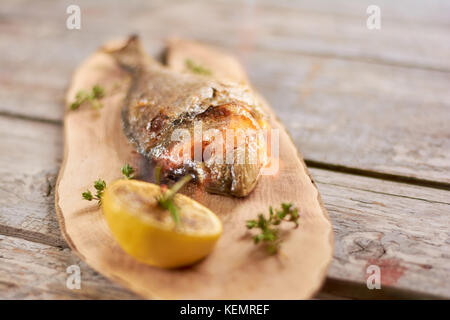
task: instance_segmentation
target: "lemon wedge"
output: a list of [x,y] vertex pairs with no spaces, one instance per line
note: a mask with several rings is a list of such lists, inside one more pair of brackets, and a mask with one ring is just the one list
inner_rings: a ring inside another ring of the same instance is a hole
[[157,197],[161,195],[161,190],[158,185],[136,180],[118,180],[107,187],[102,197],[102,208],[107,222],[114,236],[124,250],[139,261],[154,266],[168,268],[174,268],[189,265],[203,258],[212,251],[222,232],[222,224],[218,217],[210,210],[187,196],[176,194],[173,200],[178,209],[179,223],[175,223],[169,212],[158,205]]

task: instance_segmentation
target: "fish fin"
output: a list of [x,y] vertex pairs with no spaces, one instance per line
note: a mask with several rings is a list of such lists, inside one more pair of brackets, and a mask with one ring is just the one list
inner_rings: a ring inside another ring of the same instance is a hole
[[118,63],[122,67],[128,71],[135,72],[139,68],[146,64],[151,64],[156,63],[145,51],[138,36],[136,35],[132,35],[124,41],[123,40],[118,43],[116,42],[107,44],[100,48],[100,51],[104,52],[112,56]]

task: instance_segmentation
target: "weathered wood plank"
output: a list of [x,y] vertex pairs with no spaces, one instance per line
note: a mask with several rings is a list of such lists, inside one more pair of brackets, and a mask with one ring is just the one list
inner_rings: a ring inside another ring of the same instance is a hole
[[[351,59],[369,59],[375,61],[437,69],[450,69],[450,63],[447,58],[450,48],[447,44],[449,39],[447,31],[450,6],[445,0],[428,1],[426,6],[420,1],[394,1],[383,0],[376,2],[382,11],[382,29],[377,31],[368,30],[366,26],[367,7],[373,3],[369,1],[291,1],[252,1],[235,1],[136,1],[124,3],[117,1],[79,1],[83,16],[84,28],[89,28],[89,39],[94,34],[111,36],[137,30],[160,40],[174,33],[184,37],[193,37],[205,41],[249,48],[253,47],[319,55],[333,55]],[[51,2],[42,1],[38,4],[31,3],[7,3],[2,10],[12,18],[27,17],[29,27],[46,29],[45,36],[51,36],[54,32],[67,36],[68,32],[64,29],[65,9],[71,2],[61,2],[56,5]],[[45,25],[39,26],[34,24],[37,20],[45,18]],[[50,30],[51,23],[59,30]]]
[[[366,44],[361,37],[365,33],[364,22],[360,25],[359,9],[353,9],[356,2],[332,5],[315,2],[294,3],[294,11],[290,4],[283,3],[288,10],[277,9],[278,4],[263,4],[270,9],[262,13],[256,7],[258,31],[253,28],[228,4],[217,4],[219,9],[209,8],[211,20],[219,20],[212,24],[206,19],[196,24],[190,23],[190,17],[179,22],[176,15],[189,6],[198,13],[199,7],[191,4],[173,4],[163,9],[155,5],[133,3],[120,11],[115,4],[81,3],[84,16],[83,32],[68,32],[64,27],[65,3],[25,3],[27,8],[12,2],[2,2],[0,26],[1,65],[0,108],[3,112],[60,121],[63,92],[73,66],[96,47],[99,39],[128,33],[132,28],[142,30],[150,50],[156,52],[165,36],[181,28],[184,35],[218,43],[240,52],[259,90],[264,92],[288,126],[300,148],[310,159],[372,169],[372,165],[382,163],[376,170],[416,176],[420,178],[448,181],[448,132],[444,131],[448,122],[448,80],[446,73],[390,68],[354,61],[370,59],[376,62],[391,64],[399,63],[431,69],[448,68],[448,40],[442,30],[448,25],[447,3],[437,1],[426,5],[408,2],[407,10],[402,11],[402,2],[380,2],[384,16],[395,18],[397,22],[389,21],[382,26],[392,34],[378,33]],[[0,126],[3,141],[5,136],[9,150],[17,150],[12,160],[0,157],[2,168],[0,232],[20,235],[40,242],[62,245],[51,208],[53,196],[48,195],[56,167],[48,161],[52,154],[60,156],[62,150],[46,150],[39,131],[25,130],[26,136],[35,146],[29,153],[14,141],[21,141],[22,128],[13,129],[19,122],[9,119]],[[442,191],[419,188],[415,199],[405,198],[415,213],[415,201],[429,201]],[[37,159],[40,166],[12,179],[11,169],[21,171],[21,162],[32,165],[32,159]],[[371,188],[379,185],[382,193],[385,185],[369,181],[361,191],[368,200],[372,198]],[[393,184],[394,195],[404,187],[402,198],[410,193],[413,186]],[[217,34],[237,35],[242,28],[250,39],[237,37],[217,37]],[[56,140],[60,129],[39,122],[38,127],[48,127]],[[343,210],[352,211],[352,200],[346,209],[328,208],[333,216]],[[269,16],[272,12],[289,20],[285,25]],[[353,183],[363,178],[350,176],[346,189],[353,190]],[[289,62],[286,67],[277,65],[270,56]],[[321,132],[321,124],[331,124],[332,132]],[[305,122],[290,123],[292,112]],[[349,32],[336,38],[336,26]],[[266,52],[281,49],[301,55]],[[325,199],[326,204],[341,201],[338,194],[330,200]],[[387,153],[386,157],[370,163],[372,155],[379,156]],[[368,129],[375,119],[379,133]],[[345,62],[328,58],[333,55],[350,60]],[[386,112],[391,115],[386,123],[382,117]],[[379,52],[378,47],[390,48],[385,52]],[[323,65],[314,75],[316,64]],[[340,16],[330,24],[329,17]],[[354,137],[358,138],[354,144],[347,142]],[[446,203],[442,195],[436,201]],[[8,138],[10,131],[16,136],[12,139]],[[354,227],[361,224],[363,220],[354,222]],[[363,1],[356,5],[364,9]],[[393,148],[398,140],[400,148]],[[412,44],[421,46],[410,49]],[[430,271],[423,271],[428,278]],[[222,13],[226,19],[218,19]],[[324,23],[326,28],[317,28]],[[150,11],[152,19],[147,19]],[[99,9],[103,4],[105,11]]]
[[[394,61],[384,58],[391,64],[396,62],[414,64],[404,55],[414,55],[416,59],[441,60],[446,64],[440,67],[438,62],[429,68],[436,69],[449,68],[449,36],[446,28],[442,27],[438,30],[430,29],[437,21],[439,26],[448,22],[448,1],[435,1],[424,6],[415,2],[385,1],[380,4],[389,22],[397,23],[395,31],[388,27],[376,32],[369,32],[365,27],[365,5],[362,1],[329,2],[307,2],[259,3],[253,7],[240,1],[214,2],[171,2],[163,1],[135,3],[80,2],[83,25],[81,30],[70,31],[65,28],[65,9],[69,2],[3,2],[2,7],[0,40],[2,73],[1,81],[5,91],[1,96],[3,110],[14,112],[24,111],[42,117],[60,120],[61,112],[57,107],[48,112],[41,110],[39,106],[61,101],[71,71],[78,62],[97,47],[100,39],[106,39],[138,30],[154,51],[167,36],[175,34],[225,46],[245,55],[260,50],[285,51],[323,56],[345,56],[346,51],[367,57],[389,54],[394,57]],[[22,88],[27,91],[31,99],[24,99]],[[202,12],[206,12],[201,19],[196,19]]]
[[[81,2],[83,24],[81,31],[68,31],[64,25],[66,2],[6,2],[2,8],[0,31],[1,71],[0,76],[0,113],[39,118],[54,122],[61,121],[63,95],[73,68],[99,45],[99,40],[139,30],[150,52],[155,53],[160,50],[167,35],[178,34],[220,44],[239,53],[258,90],[264,93],[288,128],[306,159],[317,162],[441,182],[447,186],[450,182],[450,132],[448,128],[450,97],[448,90],[450,79],[448,72],[444,72],[391,66],[396,61],[390,61],[388,65],[361,62],[356,59],[336,59],[332,56],[343,56],[332,49],[342,44],[363,56],[365,52],[390,52],[402,61],[407,61],[405,54],[417,55],[416,58],[439,59],[440,52],[448,63],[448,50],[448,33],[429,28],[441,28],[447,24],[446,2],[436,1],[424,6],[416,1],[408,5],[408,10],[402,11],[404,2],[384,2],[380,3],[390,22],[397,23],[396,35],[387,25],[383,32],[369,33],[388,40],[384,41],[367,40],[367,31],[358,13],[366,4],[355,1],[334,4],[309,2],[258,3],[253,11],[254,19],[247,20],[234,9],[245,4],[237,2],[198,3],[184,2],[133,2],[126,5],[101,2]],[[207,10],[204,18],[192,23],[190,19]],[[352,35],[351,43],[340,40],[341,34]],[[307,49],[284,47],[281,41],[287,45],[302,45]],[[314,53],[314,46],[323,47],[320,55]],[[337,25],[341,26],[347,32],[336,32]],[[406,32],[415,34],[412,38],[403,36]],[[233,36],[249,34],[249,39]],[[184,12],[186,19],[179,19],[179,15]],[[413,47],[420,44],[425,51]],[[318,34],[307,34],[315,29]],[[423,28],[420,32],[413,28]]]
[[378,265],[381,269],[382,286],[442,296],[450,298],[450,228],[448,223],[450,214],[450,192],[369,178],[316,169],[311,170],[333,223],[335,235],[335,246],[334,259],[328,274],[330,278],[365,284],[367,275],[366,268],[370,265]]
[[[365,288],[365,268],[367,264],[379,264],[386,277],[382,286],[450,297],[450,257],[448,253],[450,249],[448,220],[450,209],[448,191],[368,178],[319,169],[311,169],[312,174],[319,188],[334,225],[335,233],[335,244],[334,261],[327,276],[332,280],[351,281]],[[53,210],[51,197],[47,197],[48,183],[45,174],[35,174],[42,172],[53,176],[58,165],[58,157],[52,158],[61,151],[60,127],[52,124],[0,117],[0,130],[2,138],[0,142],[0,150],[9,150],[0,157],[0,226],[17,229],[16,236],[22,236],[20,231],[35,231],[41,238],[40,242],[49,243],[55,246],[60,245],[59,232]],[[5,157],[11,151],[12,158]],[[22,191],[26,189],[26,197]]]
[[[240,19],[245,31],[235,42],[227,38],[230,43],[237,43],[248,48],[293,52],[318,56],[333,56],[353,60],[368,61],[385,64],[443,70],[450,70],[447,57],[450,47],[446,44],[438,44],[434,41],[449,42],[449,34],[444,30],[448,28],[450,4],[444,1],[427,2],[427,6],[421,1],[393,1],[385,0],[374,2],[367,0],[341,0],[331,1],[289,1],[256,3],[253,10],[247,9]],[[366,23],[368,6],[375,4],[381,8],[381,30],[367,30]],[[431,43],[438,46],[440,53],[432,51]],[[250,18],[253,24],[247,23],[246,19]]]
[[53,245],[66,246],[58,229],[58,224],[54,214],[54,187],[57,174],[62,155],[62,144],[61,127],[55,125],[6,117],[0,117],[0,134],[1,138],[0,149],[0,233],[13,236],[19,234],[27,239]]
[[[63,249],[11,237],[0,235],[0,295],[2,299],[139,299],[139,297],[97,273],[71,253],[69,249]],[[72,265],[80,266],[81,276],[80,289],[69,289],[66,284],[68,278],[71,274],[67,273],[67,268]]]
[[255,53],[247,62],[251,80],[260,92],[264,93],[291,134],[298,147],[308,160],[339,165],[390,174],[400,175],[419,179],[450,183],[450,127],[446,124],[450,123],[450,91],[450,76],[446,73],[338,60],[306,57],[299,57],[295,55],[275,53]]
[[[275,53],[256,53],[246,62],[252,80],[259,91],[263,92],[287,127],[297,145],[304,154],[306,159],[392,174],[403,175],[421,179],[450,183],[450,128],[446,125],[450,120],[450,96],[447,89],[450,85],[450,77],[445,73],[392,67],[332,59],[301,57],[295,55]],[[44,117],[44,111],[53,119],[57,119],[55,108],[61,110],[59,98],[51,103],[37,101],[35,107],[43,109],[34,115],[38,117]],[[23,96],[27,94],[27,86],[14,89]],[[12,104],[19,105],[19,101]]]

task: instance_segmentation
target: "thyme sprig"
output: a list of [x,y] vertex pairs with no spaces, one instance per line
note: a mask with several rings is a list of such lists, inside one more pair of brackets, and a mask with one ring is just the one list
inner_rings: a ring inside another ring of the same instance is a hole
[[[161,195],[157,197],[158,204],[160,207],[169,211],[176,225],[179,225],[180,222],[179,209],[175,204],[174,199],[175,196],[185,184],[189,182],[193,178],[189,175],[185,176],[178,181],[170,188],[166,187],[168,186],[160,183],[161,167],[155,167],[155,179],[157,184],[160,185],[161,191]],[[99,179],[94,182],[94,188],[96,191],[95,196],[89,189],[82,193],[82,199],[89,201],[97,200],[99,205],[101,205],[101,199],[105,189],[106,189],[106,183],[103,179]],[[125,179],[133,179],[135,176],[135,170],[127,162],[121,169],[122,174]]]
[[259,214],[257,219],[253,220],[248,220],[245,226],[249,229],[260,229],[260,233],[253,236],[254,243],[257,244],[261,242],[266,243],[266,248],[269,254],[274,254],[278,252],[281,243],[280,232],[278,227],[283,221],[287,222],[291,222],[295,224],[295,229],[299,225],[298,221],[299,217],[298,209],[293,207],[292,203],[281,203],[281,209],[274,212],[273,208],[269,206],[269,216],[267,219],[263,214]]
[[104,97],[104,90],[101,86],[97,85],[96,85],[94,86],[93,86],[90,92],[89,92],[85,90],[81,90],[76,94],[75,101],[71,103],[70,108],[71,110],[75,110],[79,108],[83,103],[88,102],[89,102],[94,109],[98,110],[103,107],[99,100],[100,99]]
[[94,187],[96,191],[96,193],[97,194],[93,195],[90,190],[86,190],[86,191],[82,193],[82,198],[89,201],[96,200],[97,200],[99,205],[101,205],[101,198],[105,189],[106,189],[106,183],[104,180],[100,179],[99,179],[94,182]]
[[122,175],[123,173],[124,178],[129,179],[133,179],[134,177],[134,172],[135,172],[133,168],[127,163],[121,168]]
[[[96,192],[94,196],[90,190],[86,190],[86,191],[82,193],[82,198],[85,200],[90,201],[97,200],[99,205],[101,205],[101,198],[105,189],[106,189],[106,183],[103,179],[99,179],[94,182],[94,188]],[[128,179],[132,179],[134,176],[134,170],[127,162],[121,169],[122,175],[123,173],[124,178]]]

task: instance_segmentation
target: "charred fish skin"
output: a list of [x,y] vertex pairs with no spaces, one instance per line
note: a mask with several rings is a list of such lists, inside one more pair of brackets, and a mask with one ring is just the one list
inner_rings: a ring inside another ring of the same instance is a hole
[[[238,162],[235,154],[232,162],[225,161],[225,151],[217,152],[208,158],[197,159],[193,156],[180,162],[178,155],[180,147],[192,147],[199,142],[203,150],[209,145],[214,146],[214,141],[205,142],[192,140],[191,146],[180,145],[180,141],[173,141],[172,136],[175,129],[185,129],[193,136],[195,122],[201,121],[203,131],[213,129],[223,133],[228,129],[259,130],[268,128],[267,117],[258,106],[259,102],[248,87],[229,82],[224,82],[205,76],[171,71],[148,56],[143,49],[137,36],[131,36],[123,47],[104,50],[114,58],[120,66],[131,74],[132,81],[122,111],[123,132],[139,152],[161,168],[164,176],[176,179],[187,174],[193,175],[200,186],[210,193],[243,197],[249,194],[255,187],[259,178],[261,169],[265,164],[264,159],[251,162],[246,151],[244,161]],[[256,150],[266,147],[253,140],[246,143],[245,150]],[[215,161],[220,155],[224,161]]]

